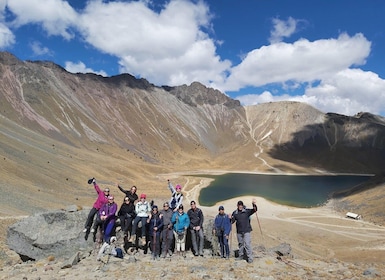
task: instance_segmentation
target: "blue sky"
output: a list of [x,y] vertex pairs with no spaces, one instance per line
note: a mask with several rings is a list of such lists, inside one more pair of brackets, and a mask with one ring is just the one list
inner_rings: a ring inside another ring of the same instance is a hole
[[153,84],[175,86],[199,81],[207,86],[216,88],[247,105],[284,100],[292,100],[305,102],[324,112],[332,112],[349,115],[364,111],[385,116],[385,0],[299,0],[295,1],[273,0],[212,0],[208,1],[174,0],[113,1],[91,0],[0,0],[0,50],[10,52],[23,60],[49,60],[61,65],[70,72],[91,72],[105,76],[127,73],[146,79]]

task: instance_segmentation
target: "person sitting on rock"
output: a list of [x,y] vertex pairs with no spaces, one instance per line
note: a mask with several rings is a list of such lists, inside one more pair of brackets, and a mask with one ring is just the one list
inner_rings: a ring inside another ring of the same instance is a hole
[[179,205],[177,212],[174,212],[173,217],[172,215],[171,221],[173,224],[176,251],[177,255],[182,254],[183,257],[185,257],[185,244],[187,229],[188,228],[190,224],[190,220],[188,216],[184,211],[184,209],[183,205]]
[[103,228],[104,240],[105,242],[109,242],[110,238],[115,226],[116,219],[117,205],[114,201],[114,197],[110,195],[109,197],[108,195],[108,202],[103,205],[99,211],[100,220],[103,224]]
[[168,181],[168,187],[172,194],[169,203],[170,208],[175,212],[178,210],[179,205],[182,205],[183,201],[183,195],[181,191],[182,187],[179,184],[174,188],[169,179]]
[[140,197],[140,201],[136,203],[135,208],[136,216],[134,220],[133,225],[131,237],[130,236],[129,242],[135,242],[136,238],[136,233],[138,226],[138,224],[141,220],[141,236],[139,236],[142,240],[142,246],[146,245],[146,239],[145,241],[146,233],[146,226],[147,220],[151,211],[151,207],[150,203],[146,201],[146,194],[141,194]]
[[150,214],[149,221],[149,233],[151,241],[151,248],[154,260],[155,259],[159,259],[160,253],[160,238],[163,227],[163,219],[158,210],[158,206],[154,205],[152,207],[152,213]]
[[221,257],[224,258],[229,259],[229,253],[230,255],[229,246],[229,237],[231,230],[231,220],[227,214],[225,214],[223,206],[219,206],[218,213],[214,220],[213,234],[217,236],[220,247]]
[[118,184],[117,185],[117,186],[121,192],[122,192],[126,195],[125,196],[129,198],[132,204],[134,204],[137,199],[138,201],[138,195],[136,194],[137,190],[137,188],[136,186],[132,186],[130,190],[129,191],[125,190]]
[[132,228],[132,222],[136,215],[135,210],[135,205],[131,202],[130,198],[126,196],[118,212],[119,220],[120,218],[121,228],[124,233],[124,237],[127,238],[129,230]]
[[[93,184],[94,188],[98,195],[97,199],[96,200],[93,205],[93,207],[90,211],[86,221],[84,230],[82,231],[86,233],[86,240],[87,238],[94,221],[95,216],[103,205],[109,200],[107,200],[110,191],[109,188],[105,188],[103,192],[96,182],[95,178],[93,178],[88,180],[88,184]],[[93,232],[92,229],[91,232]]]

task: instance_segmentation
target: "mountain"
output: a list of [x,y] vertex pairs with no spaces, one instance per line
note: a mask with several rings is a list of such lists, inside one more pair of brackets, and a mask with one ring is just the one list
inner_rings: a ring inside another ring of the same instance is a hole
[[[196,82],[189,85],[157,87],[144,79],[138,79],[128,74],[109,77],[104,77],[93,74],[72,74],[50,61],[22,61],[8,52],[0,52],[0,157],[2,178],[0,187],[8,194],[0,197],[2,207],[0,214],[6,215],[15,214],[23,215],[43,209],[62,207],[69,204],[89,205],[93,199],[93,192],[85,182],[91,176],[99,179],[102,184],[109,186],[119,183],[126,187],[134,184],[154,196],[161,198],[169,197],[164,187],[167,174],[177,173],[181,175],[196,171],[239,171],[285,173],[322,173],[335,172],[376,174],[376,183],[367,188],[359,188],[356,192],[362,196],[368,191],[379,190],[383,193],[383,167],[385,163],[385,118],[368,113],[359,113],[354,116],[345,116],[332,113],[325,114],[306,104],[297,102],[281,102],[260,104],[246,107],[217,90],[208,88]],[[382,217],[374,220],[383,223]]]

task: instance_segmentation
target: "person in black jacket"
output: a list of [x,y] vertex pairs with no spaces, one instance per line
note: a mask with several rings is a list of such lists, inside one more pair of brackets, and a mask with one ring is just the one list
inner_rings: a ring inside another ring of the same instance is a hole
[[[196,205],[195,201],[191,201],[190,205],[191,209],[188,210],[187,214],[190,220],[190,225],[189,227],[190,229],[192,244],[195,257],[199,255],[203,257],[204,236],[203,229],[203,225],[204,217],[202,212],[201,209],[197,208]],[[199,240],[199,245],[198,247],[197,240],[198,238]]]
[[125,196],[129,198],[132,204],[134,204],[137,199],[138,201],[138,195],[136,194],[137,190],[137,188],[136,186],[132,186],[130,190],[129,191],[125,190],[118,184],[117,185],[117,186],[121,192],[122,192],[126,195]]
[[256,200],[253,198],[252,203],[253,209],[247,209],[244,205],[242,201],[238,201],[237,205],[237,209],[232,213],[231,220],[232,223],[236,222],[237,237],[239,249],[239,253],[238,260],[244,260],[244,253],[246,253],[248,263],[253,263],[253,253],[251,245],[251,234],[252,229],[250,221],[250,216],[256,212],[257,210]]
[[135,210],[135,206],[128,197],[125,197],[124,200],[123,204],[121,206],[119,212],[118,210],[118,215],[120,219],[121,225],[121,227],[124,233],[124,238],[128,237],[128,232],[132,227],[132,222],[136,215]]

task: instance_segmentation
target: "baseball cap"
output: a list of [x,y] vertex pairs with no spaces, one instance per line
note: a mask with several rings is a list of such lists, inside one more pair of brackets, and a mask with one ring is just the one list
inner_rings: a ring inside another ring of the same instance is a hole
[[224,210],[224,207],[223,206],[219,206],[219,209],[217,210]]

